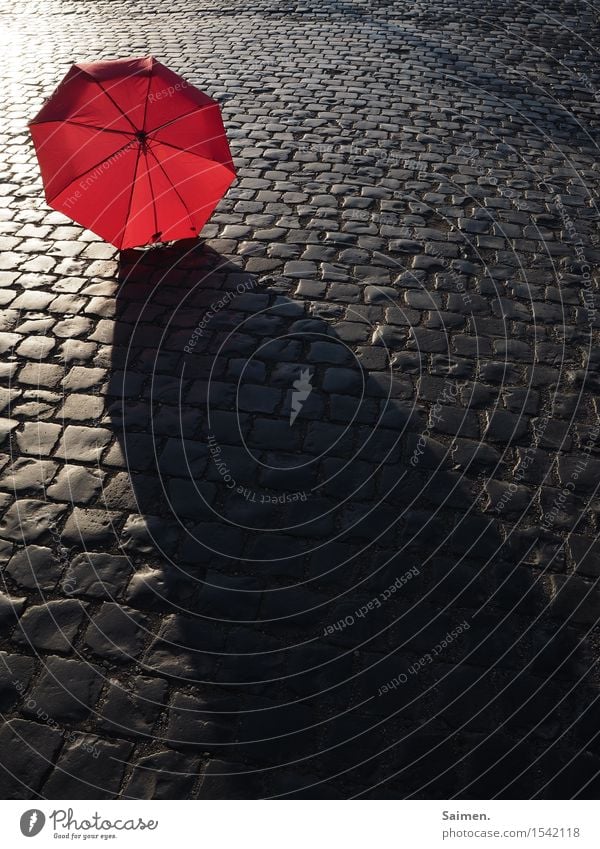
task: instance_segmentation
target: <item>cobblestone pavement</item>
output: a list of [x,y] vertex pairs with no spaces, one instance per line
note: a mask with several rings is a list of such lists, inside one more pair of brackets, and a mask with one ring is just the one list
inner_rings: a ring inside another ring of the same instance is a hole
[[[5,44],[2,70],[1,405],[0,639],[1,795],[9,798],[506,797],[598,797],[600,761],[598,730],[599,501],[597,265],[600,255],[594,194],[598,186],[598,12],[584,1],[495,4],[491,0],[195,2],[1,2]],[[220,100],[239,177],[197,242],[121,254],[46,206],[26,125],[73,61],[150,53]]]

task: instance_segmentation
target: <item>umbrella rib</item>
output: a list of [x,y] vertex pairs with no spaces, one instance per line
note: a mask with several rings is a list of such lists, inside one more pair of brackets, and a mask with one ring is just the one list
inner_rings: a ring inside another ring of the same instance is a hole
[[133,132],[131,131],[118,130],[105,127],[101,127],[87,124],[69,119],[64,119],[59,122],[64,123],[82,127],[89,129],[95,130],[100,132],[115,133],[123,135],[133,135]]
[[148,166],[147,157],[147,152],[144,148],[144,155],[146,158],[146,165],[148,178],[150,186],[150,192],[152,199],[154,223],[155,229],[154,231],[156,235],[159,232],[158,227],[158,221],[155,197],[151,174],[151,170]]
[[[161,145],[167,146],[177,150],[184,153],[192,155],[203,160],[212,162],[216,165],[222,165],[223,167],[227,167],[226,163],[219,162],[216,160],[212,160],[205,156],[190,149],[186,149],[178,146],[171,143],[158,140],[152,140]],[[230,161],[233,166],[233,160],[230,160]]]
[[100,88],[113,104],[124,118],[130,123],[133,129],[133,133],[137,131],[137,129],[127,114],[124,112],[116,101],[95,77],[91,77],[94,81]]
[[51,198],[47,198],[47,203],[50,204],[59,196],[64,189],[79,180],[92,170],[102,165],[106,162],[131,146],[134,140],[129,140],[126,144],[109,155],[105,157],[80,173],[78,176],[69,181],[69,183],[61,189]]
[[70,119],[51,119],[44,121],[34,121],[30,122],[30,126],[39,126],[50,123],[68,124],[85,128],[101,132],[117,133],[123,135],[133,135],[133,131],[127,131],[114,129],[92,125]]
[[175,185],[167,173],[159,159],[156,156],[153,150],[149,147],[148,148],[149,152],[151,153],[167,180],[170,184],[184,207],[194,230],[196,229],[195,224],[193,220],[190,212],[183,198]]
[[144,112],[142,124],[142,130],[145,131],[148,106],[150,89],[154,70],[154,61],[151,57],[151,63],[149,75],[148,84],[145,102],[144,107]]
[[137,172],[139,164],[141,149],[141,144],[138,148],[135,166],[133,176],[131,193],[129,199],[127,211],[120,241],[121,245],[125,235],[131,210],[137,175]]
[[165,122],[157,127],[147,131],[147,135],[151,135],[183,118],[187,117],[190,115],[203,110],[213,105],[219,105],[215,102],[211,104],[206,104],[203,106],[196,106],[192,109],[187,112]]

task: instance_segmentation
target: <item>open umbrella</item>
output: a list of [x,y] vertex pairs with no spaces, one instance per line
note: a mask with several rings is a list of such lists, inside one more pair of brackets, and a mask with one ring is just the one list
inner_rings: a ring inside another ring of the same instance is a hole
[[74,64],[30,125],[48,204],[119,248],[124,248],[186,238],[198,234],[236,175],[217,102],[151,57]]

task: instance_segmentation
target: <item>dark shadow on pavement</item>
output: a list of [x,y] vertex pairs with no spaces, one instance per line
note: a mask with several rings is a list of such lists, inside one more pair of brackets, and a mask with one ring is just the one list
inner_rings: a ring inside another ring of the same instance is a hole
[[[120,546],[135,568],[126,604],[153,617],[153,635],[141,663],[142,673],[166,680],[171,688],[170,707],[153,734],[153,750],[197,754],[205,774],[199,796],[222,798],[293,797],[452,798],[563,798],[590,784],[581,795],[596,796],[597,744],[581,749],[593,732],[587,715],[576,723],[594,696],[584,677],[590,663],[579,646],[584,624],[550,602],[552,580],[564,561],[560,538],[519,520],[522,504],[508,502],[498,520],[482,493],[482,482],[501,460],[499,448],[477,431],[468,362],[461,376],[441,364],[426,396],[416,399],[410,367],[388,369],[388,347],[403,352],[407,333],[400,319],[373,340],[372,309],[291,298],[290,279],[252,277],[226,258],[193,242],[171,248],[122,254],[108,410],[122,454],[104,494],[107,510],[127,513]],[[443,401],[442,426],[432,428],[427,409]],[[443,435],[443,423],[465,417],[457,436]]]

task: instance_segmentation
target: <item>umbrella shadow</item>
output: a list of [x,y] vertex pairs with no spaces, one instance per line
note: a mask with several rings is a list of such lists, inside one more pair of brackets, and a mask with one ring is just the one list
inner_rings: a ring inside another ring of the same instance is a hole
[[[173,690],[169,708],[154,731],[154,748],[196,753],[204,759],[202,798],[258,798],[263,796],[477,798],[562,797],[585,786],[598,769],[595,752],[568,763],[591,733],[584,717],[578,728],[571,726],[594,695],[579,677],[589,666],[575,630],[549,609],[547,575],[560,569],[561,539],[533,530],[510,532],[517,514],[506,508],[508,523],[499,524],[481,495],[481,475],[501,458],[469,429],[473,412],[459,406],[470,380],[441,377],[436,391],[465,413],[465,429],[454,439],[432,429],[425,402],[415,396],[411,375],[386,368],[388,344],[401,349],[406,341],[401,325],[378,338],[364,308],[291,299],[286,278],[255,278],[224,257],[194,241],[166,249],[122,254],[108,410],[120,447],[120,466],[105,491],[106,509],[127,511],[120,544],[136,569],[125,598],[129,606],[158,616],[142,662],[143,672],[167,678]],[[597,792],[593,781],[583,795]]]

